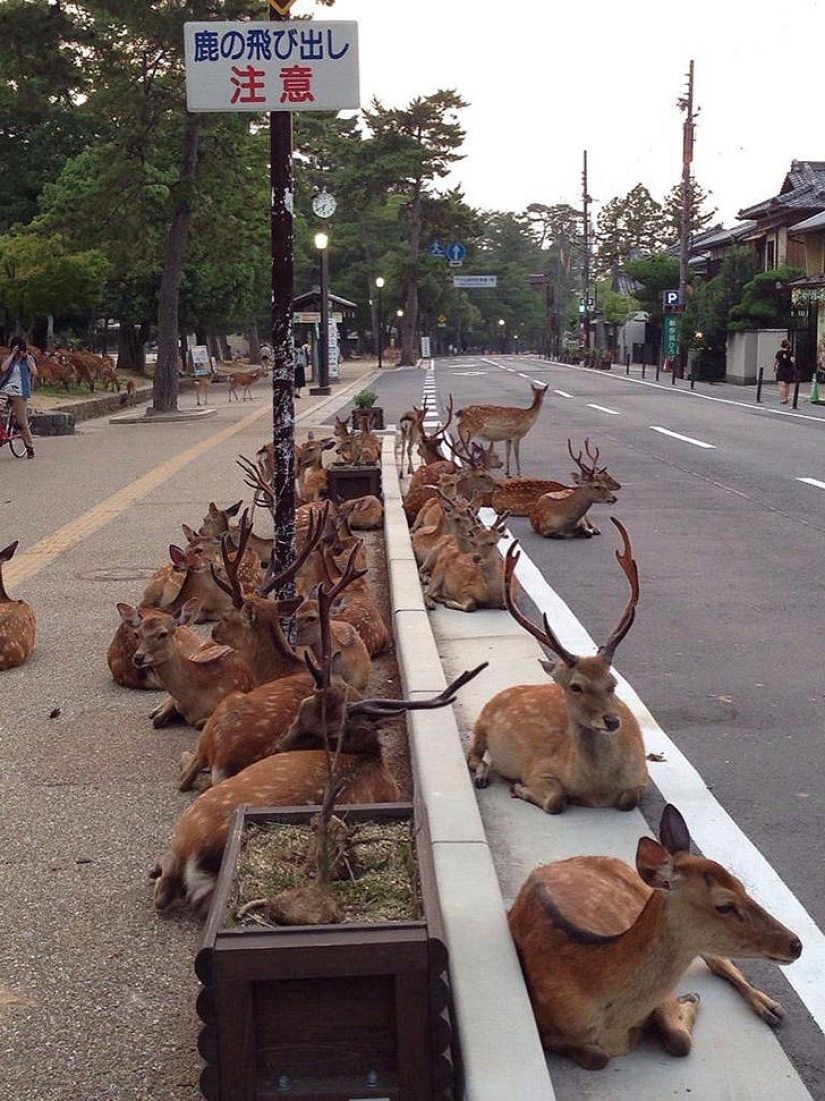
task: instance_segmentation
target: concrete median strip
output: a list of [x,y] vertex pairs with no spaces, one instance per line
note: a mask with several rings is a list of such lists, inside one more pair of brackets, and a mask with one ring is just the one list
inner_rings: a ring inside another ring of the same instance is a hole
[[[436,872],[450,954],[451,979],[466,1075],[465,1096],[469,1101],[499,1101],[506,1096],[525,1101],[552,1101],[554,1095],[517,957],[508,929],[503,900],[461,746],[461,741],[452,708],[433,712],[410,713],[409,728],[418,795],[426,806],[433,840]],[[415,601],[411,572],[415,565],[406,519],[401,505],[392,439],[384,439],[383,472],[385,491],[385,527],[397,654],[405,696],[442,690],[446,682],[426,610],[408,606]]]

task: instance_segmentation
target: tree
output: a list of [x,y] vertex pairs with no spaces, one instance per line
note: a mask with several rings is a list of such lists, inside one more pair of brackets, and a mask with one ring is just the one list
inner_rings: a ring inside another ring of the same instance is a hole
[[791,306],[790,295],[787,283],[805,275],[804,271],[794,267],[786,266],[759,273],[743,287],[741,301],[730,310],[730,331],[739,331],[761,328],[789,328],[791,323]]
[[613,274],[631,258],[649,255],[662,248],[665,242],[665,218],[662,205],[652,198],[648,189],[639,182],[626,196],[613,198],[600,211],[597,221],[597,269],[604,274]]
[[[665,197],[663,205],[664,225],[662,240],[663,245],[672,245],[681,240],[682,214],[682,186],[680,182],[670,190]],[[691,179],[689,224],[691,237],[702,231],[709,223],[716,212],[716,208],[708,209],[706,205],[711,197],[695,180]]]
[[696,279],[692,285],[680,327],[680,346],[697,350],[693,370],[695,377],[709,379],[721,378],[725,372],[727,334],[731,308],[740,301],[743,289],[753,277],[755,270],[755,259],[750,249],[741,247],[731,251],[723,260],[718,274],[711,280]]
[[648,313],[652,324],[661,324],[663,313],[662,292],[678,286],[679,274],[679,263],[678,259],[666,253],[659,253],[648,257],[631,260],[625,263],[624,268],[625,272],[640,285],[635,294],[641,309]]
[[418,327],[420,259],[425,228],[426,200],[432,195],[435,181],[444,177],[463,155],[459,151],[465,135],[457,119],[457,112],[467,105],[455,90],[440,90],[431,96],[417,97],[404,109],[385,108],[376,98],[364,115],[371,137],[364,144],[364,154],[368,158],[373,190],[383,188],[404,198],[403,214],[408,245],[408,261],[402,274],[405,301],[401,363],[410,365],[416,362],[415,340]]

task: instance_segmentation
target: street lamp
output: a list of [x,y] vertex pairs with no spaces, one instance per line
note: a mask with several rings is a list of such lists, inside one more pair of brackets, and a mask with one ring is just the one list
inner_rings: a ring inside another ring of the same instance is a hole
[[382,290],[385,284],[385,279],[380,276],[375,279],[375,284],[378,290],[378,337],[377,341],[378,363],[378,368],[382,370],[382,333],[383,321],[382,298]]
[[505,332],[506,320],[500,317],[498,324],[500,328],[501,334],[501,353],[503,354],[504,350],[505,340]]
[[329,314],[328,277],[328,255],[329,235],[324,232],[317,232],[314,238],[315,245],[321,255],[320,282],[321,310],[321,336],[319,354],[318,386],[311,389],[311,394],[327,394],[331,392],[329,381],[329,326],[330,318]]
[[396,311],[397,321],[396,327],[397,331],[397,343],[400,348],[401,345],[401,326],[402,320],[404,316],[404,310],[400,308]]

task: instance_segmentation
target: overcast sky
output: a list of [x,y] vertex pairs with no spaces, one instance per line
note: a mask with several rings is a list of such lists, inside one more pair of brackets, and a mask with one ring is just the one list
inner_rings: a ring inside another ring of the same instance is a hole
[[468,203],[481,208],[520,211],[532,202],[580,204],[582,151],[588,149],[590,194],[600,204],[642,182],[660,200],[681,174],[681,114],[677,106],[691,57],[695,62],[695,99],[699,108],[693,175],[712,196],[719,220],[732,225],[738,210],[777,193],[792,159],[825,160],[822,108],[825,77],[825,1],[796,0],[795,4],[762,6],[750,0],[694,0],[691,4],[649,0],[523,0],[519,3],[465,0],[338,0],[331,10],[298,0],[292,14],[313,14],[316,19],[354,19],[359,21],[362,105],[377,95],[386,106],[400,106],[444,87],[455,88],[470,105],[462,114],[467,136],[462,160],[450,182],[461,183]]

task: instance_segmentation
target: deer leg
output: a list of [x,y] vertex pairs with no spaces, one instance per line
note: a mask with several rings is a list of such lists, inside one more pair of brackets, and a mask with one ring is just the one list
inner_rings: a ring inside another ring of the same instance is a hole
[[513,448],[515,453],[517,473],[517,476],[521,477],[520,460],[520,440],[517,436],[513,441]]
[[183,897],[185,891],[181,868],[176,858],[170,854],[166,854],[157,864],[150,877],[156,880],[154,891],[154,904],[157,910],[161,911],[166,909],[178,898]]
[[180,714],[175,701],[170,695],[151,711],[150,717],[152,718],[154,728],[159,728],[168,725]]
[[614,805],[618,810],[627,811],[634,809],[638,804],[640,796],[640,789],[635,788],[627,791],[621,792],[618,796]]
[[509,478],[510,476],[510,464],[511,442],[508,437],[505,441],[505,476]]
[[710,971],[729,982],[741,995],[756,1014],[772,1028],[778,1028],[784,1020],[785,1012],[783,1006],[749,983],[741,971],[728,958],[703,954],[702,958]]
[[474,774],[474,786],[480,789],[484,789],[489,785],[490,775],[493,770],[492,765],[492,759],[486,750],[480,757],[472,753],[468,759],[468,763]]
[[540,808],[548,814],[557,814],[564,810],[566,803],[566,797],[564,789],[559,781],[555,777],[536,771],[529,771],[522,781],[515,782],[511,788],[511,795],[532,803]]
[[610,1060],[610,1056],[598,1045],[582,1043],[578,1044],[541,1034],[541,1040],[544,1048],[568,1057],[574,1060],[585,1069],[596,1070],[604,1068]]
[[661,1033],[665,1047],[669,1054],[680,1057],[688,1056],[692,1043],[692,1032],[700,1001],[699,996],[693,992],[679,996],[672,995],[655,1008],[648,1021]]
[[207,763],[199,752],[184,751],[179,758],[179,779],[178,790],[182,792],[191,790],[201,770],[205,768]]

